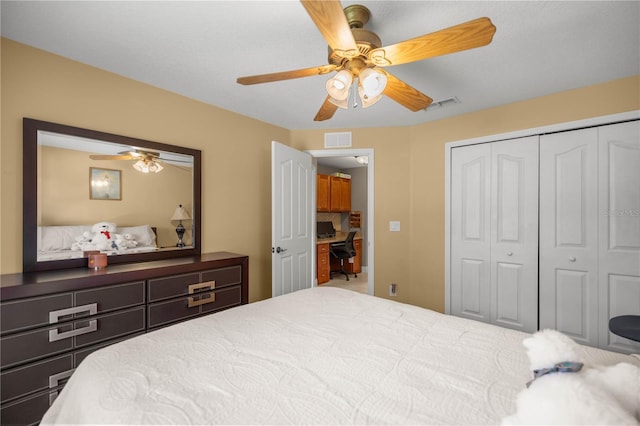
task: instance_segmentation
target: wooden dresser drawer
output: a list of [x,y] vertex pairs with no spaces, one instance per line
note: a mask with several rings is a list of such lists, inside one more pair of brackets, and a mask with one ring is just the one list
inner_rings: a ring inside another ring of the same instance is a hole
[[144,282],[142,281],[65,293],[6,302],[0,303],[0,328],[2,335],[57,323],[59,323],[86,316],[144,304],[145,303]]
[[[177,275],[153,279],[148,280],[148,296],[149,302],[153,302],[186,295],[193,294],[199,291],[205,291],[233,285],[239,285],[242,281],[242,266],[234,266],[181,275]],[[200,283],[210,283],[212,285],[199,287],[193,285]]]
[[49,392],[45,391],[7,404],[3,404],[0,410],[0,418],[2,421],[2,425],[35,425],[39,423],[43,415],[48,409],[58,393],[57,391]]
[[66,352],[78,348],[122,336],[145,330],[145,306],[130,309],[101,315],[85,319],[80,319],[70,322],[63,323],[58,326],[48,327],[2,337],[0,344],[0,351],[3,369],[31,362],[48,356]]
[[3,372],[0,377],[0,388],[1,402],[3,403],[9,400],[19,398],[41,391],[54,389],[61,385],[73,372],[74,366],[73,353],[48,359]]
[[35,362],[27,365],[6,370],[0,375],[0,401],[3,405],[6,401],[22,398],[32,394],[44,391],[54,392],[61,389],[78,365],[91,353],[99,349],[144,333],[140,332],[126,337],[88,347],[63,355]]
[[241,304],[242,297],[240,285],[210,292],[200,293],[193,296],[185,297],[149,304],[148,309],[148,327],[152,328],[191,318],[204,313],[217,311]]

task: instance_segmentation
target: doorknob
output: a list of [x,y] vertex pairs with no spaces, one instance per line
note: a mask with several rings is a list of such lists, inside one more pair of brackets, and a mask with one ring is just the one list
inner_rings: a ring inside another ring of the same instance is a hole
[[277,247],[276,249],[276,253],[283,253],[288,250],[280,247]]
[[507,253],[508,256],[512,256],[513,254],[514,253],[510,251],[508,252]]
[[576,257],[571,256],[570,258],[569,256],[569,260],[570,262],[574,262],[576,261]]

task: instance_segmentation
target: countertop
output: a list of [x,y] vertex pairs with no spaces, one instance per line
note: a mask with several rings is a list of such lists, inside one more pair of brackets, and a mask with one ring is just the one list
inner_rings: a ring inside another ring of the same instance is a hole
[[[345,241],[349,233],[350,232],[341,231],[337,231],[335,237],[325,238],[317,238],[316,240],[316,244],[321,244],[330,243],[341,242]],[[356,234],[354,238],[354,240],[362,239],[362,235],[361,232],[356,232]]]

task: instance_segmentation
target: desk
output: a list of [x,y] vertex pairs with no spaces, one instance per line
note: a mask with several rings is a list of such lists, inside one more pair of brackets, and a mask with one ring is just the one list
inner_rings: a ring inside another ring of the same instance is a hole
[[[330,281],[331,261],[337,261],[337,259],[330,259],[329,247],[331,243],[335,243],[344,242],[348,236],[348,232],[337,231],[335,237],[327,238],[320,238],[316,240],[317,250],[317,274],[318,284],[322,284]],[[362,245],[362,234],[358,231],[354,238],[354,247],[356,251],[356,255],[353,259],[353,263],[345,261],[344,270],[350,273],[361,273]]]

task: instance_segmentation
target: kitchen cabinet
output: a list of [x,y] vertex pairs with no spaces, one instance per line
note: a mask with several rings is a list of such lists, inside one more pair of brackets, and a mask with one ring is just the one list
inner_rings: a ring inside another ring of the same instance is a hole
[[351,181],[352,180],[340,177],[330,176],[330,212],[349,212],[351,209]]
[[351,180],[346,178],[319,174],[317,176],[317,201],[316,210],[320,212],[350,212],[351,208]]
[[330,180],[328,175],[317,174],[317,211],[324,212],[330,212]]

